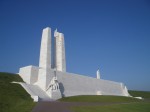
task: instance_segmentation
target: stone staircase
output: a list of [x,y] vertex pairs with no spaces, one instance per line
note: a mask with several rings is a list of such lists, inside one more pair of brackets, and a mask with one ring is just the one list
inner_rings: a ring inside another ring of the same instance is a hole
[[31,98],[33,98],[35,102],[38,101],[55,101],[49,97],[46,93],[46,92],[42,90],[39,86],[35,85],[28,84],[24,83],[20,83],[25,90],[31,95]]

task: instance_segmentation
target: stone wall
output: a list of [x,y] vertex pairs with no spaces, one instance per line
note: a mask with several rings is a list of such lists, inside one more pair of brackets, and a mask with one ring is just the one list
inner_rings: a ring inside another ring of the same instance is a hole
[[20,76],[22,77],[23,81],[29,84],[35,84],[33,83],[37,82],[38,78],[39,67],[34,66],[30,65],[31,66],[28,66],[20,68],[19,73]]
[[47,88],[50,82],[54,76],[58,76],[57,77],[59,84],[59,86],[62,96],[67,97],[67,96],[84,95],[112,95],[125,96],[129,96],[127,89],[122,83],[120,83],[112,81],[105,80],[89,77],[82,75],[58,71],[56,71],[52,69],[44,69],[31,66],[29,66],[21,68],[19,73],[25,82],[29,84],[35,84],[39,86],[42,90],[46,91]]
[[114,95],[125,96],[129,96],[127,95],[129,94],[124,92],[124,87],[123,89],[122,83],[115,82],[106,80],[98,79],[81,75],[69,73],[66,73],[57,71],[56,74],[57,77],[59,82],[60,90],[62,94],[62,96],[66,96],[83,95],[95,95],[99,94],[106,95]]

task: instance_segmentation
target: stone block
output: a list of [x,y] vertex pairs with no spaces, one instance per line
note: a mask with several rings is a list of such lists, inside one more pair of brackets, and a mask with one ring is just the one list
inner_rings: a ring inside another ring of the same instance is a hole
[[19,73],[20,76],[22,77],[23,81],[29,84],[35,84],[33,83],[37,82],[38,78],[39,67],[31,66],[28,66],[20,68]]

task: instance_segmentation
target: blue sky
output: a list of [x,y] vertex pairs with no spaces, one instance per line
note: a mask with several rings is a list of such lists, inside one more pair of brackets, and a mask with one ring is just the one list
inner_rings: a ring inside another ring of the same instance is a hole
[[66,57],[67,63],[67,71],[94,77],[96,76],[96,70],[100,67],[101,75],[101,79],[111,80],[125,83],[129,89],[140,90],[145,90],[150,91],[150,0],[0,0],[0,71],[17,73],[20,67],[29,65],[33,65],[37,66],[39,62],[40,42],[41,41],[42,29],[48,26],[51,27],[53,32],[57,27],[59,32],[63,32],[65,36]]

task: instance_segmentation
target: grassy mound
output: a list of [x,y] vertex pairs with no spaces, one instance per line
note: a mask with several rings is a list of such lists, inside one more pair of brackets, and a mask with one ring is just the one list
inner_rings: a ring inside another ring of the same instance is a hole
[[20,86],[22,85],[11,83],[13,81],[19,82],[23,82],[19,75],[15,74],[7,73],[0,73],[0,112],[30,112],[35,104],[32,99],[31,99],[29,94]]
[[134,102],[141,101],[141,100],[129,97],[117,96],[105,96],[101,95],[103,96],[89,95],[82,95],[84,96],[79,96],[65,97],[61,99],[60,100],[60,101],[73,102],[97,102],[108,103],[112,103],[115,102],[113,103],[118,102]]

